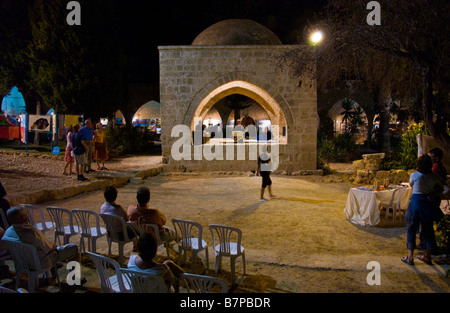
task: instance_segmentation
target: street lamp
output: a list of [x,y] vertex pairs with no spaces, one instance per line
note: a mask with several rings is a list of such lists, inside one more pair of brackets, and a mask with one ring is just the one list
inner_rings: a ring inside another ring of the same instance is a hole
[[324,36],[322,32],[318,30],[317,30],[313,32],[310,37],[310,41],[315,45],[320,43],[323,39]]

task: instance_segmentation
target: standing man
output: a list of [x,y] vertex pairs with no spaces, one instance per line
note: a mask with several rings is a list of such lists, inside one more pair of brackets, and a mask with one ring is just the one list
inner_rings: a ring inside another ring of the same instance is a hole
[[93,162],[94,144],[94,133],[95,131],[92,125],[91,119],[87,119],[85,122],[85,126],[80,129],[80,131],[82,134],[84,138],[86,145],[86,164],[85,171],[86,173],[93,172],[95,171],[91,168],[92,160]]
[[73,128],[73,133],[71,137],[72,143],[72,151],[74,155],[76,166],[76,170],[79,181],[84,181],[89,180],[83,176],[86,162],[86,156],[87,146],[85,142],[83,135],[80,130],[80,124],[75,124]]
[[447,171],[445,167],[442,163],[443,156],[443,150],[438,147],[435,147],[428,152],[428,155],[431,157],[433,165],[432,169],[433,173],[439,175],[445,182],[447,178]]

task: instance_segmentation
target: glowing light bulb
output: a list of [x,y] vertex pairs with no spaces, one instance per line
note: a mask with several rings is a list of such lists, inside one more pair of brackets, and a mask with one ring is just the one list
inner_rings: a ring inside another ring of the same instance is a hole
[[323,39],[323,33],[320,31],[316,31],[313,33],[312,34],[310,38],[313,43],[316,44],[322,41]]

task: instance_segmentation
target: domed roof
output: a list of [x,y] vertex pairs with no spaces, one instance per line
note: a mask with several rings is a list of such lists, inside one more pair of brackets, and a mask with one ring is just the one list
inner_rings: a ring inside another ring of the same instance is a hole
[[256,22],[246,19],[229,19],[217,23],[209,27],[197,36],[191,45],[281,45],[282,43],[278,37],[274,33],[264,26]]
[[134,116],[134,118],[139,119],[159,119],[161,118],[160,109],[160,103],[157,102],[152,100],[142,105],[136,112]]

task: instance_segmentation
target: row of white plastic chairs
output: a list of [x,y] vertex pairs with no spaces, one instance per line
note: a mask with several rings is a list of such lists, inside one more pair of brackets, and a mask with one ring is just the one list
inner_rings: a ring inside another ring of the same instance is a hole
[[[124,258],[123,251],[124,245],[134,240],[128,236],[128,229],[130,229],[137,235],[147,232],[151,232],[155,235],[158,245],[165,245],[167,257],[170,257],[168,243],[161,240],[157,225],[151,224],[133,224],[116,215],[108,214],[98,214],[94,211],[75,209],[71,210],[57,207],[46,207],[52,221],[46,221],[42,210],[39,206],[27,204],[21,204],[27,211],[31,223],[43,232],[54,230],[55,234],[54,242],[61,244],[59,237],[63,236],[63,243],[67,244],[71,236],[80,234],[80,253],[87,250],[83,239],[88,240],[88,250],[96,254],[96,240],[107,233],[108,247],[108,256],[111,256],[111,242],[117,242],[119,250],[119,263],[122,267]],[[208,226],[211,232],[216,259],[215,268],[216,274],[220,270],[222,257],[230,257],[231,273],[231,281],[233,285],[235,273],[235,260],[241,255],[243,263],[244,275],[246,272],[244,247],[241,245],[242,233],[240,229],[229,226],[212,224]],[[209,269],[208,246],[203,239],[203,227],[195,222],[179,219],[172,219],[175,230],[177,239],[179,251],[178,264],[180,264],[181,258],[185,259],[188,251],[192,252],[192,269],[195,274],[196,256],[200,251],[205,250],[206,262],[207,269]],[[106,227],[100,227],[100,216]],[[116,225],[122,225],[122,231],[117,231]],[[3,223],[7,225],[6,219],[3,215]],[[74,224],[74,215],[76,220]]]
[[[87,252],[96,267],[98,277],[100,281],[100,291],[103,293],[152,293],[169,292],[162,277],[141,271],[136,271],[125,268],[121,268],[118,262],[108,257],[91,252]],[[196,293],[213,293],[213,289],[216,285],[220,288],[215,292],[228,293],[228,288],[227,283],[222,279],[216,277],[187,273],[183,273],[180,278],[184,290],[188,293],[192,291]],[[111,275],[110,269],[113,269],[113,274]]]
[[[87,253],[95,265],[100,284],[100,291],[103,293],[149,293],[166,292],[168,291],[162,278],[142,271],[135,271],[120,267],[119,263],[111,258],[87,251]],[[53,268],[57,271],[56,264],[51,264],[47,267],[43,267],[39,259],[36,247],[21,242],[6,240],[0,240],[6,245],[12,256],[15,265],[16,277],[15,289],[0,287],[0,293],[31,293],[35,292],[39,276],[47,273]],[[183,273],[181,277],[185,292],[207,293],[211,293],[215,285],[219,286],[219,292],[225,293],[228,292],[228,287],[226,282],[219,278],[209,276]],[[19,288],[20,275],[25,273],[28,277],[28,289]],[[114,270],[114,274],[110,276],[109,271],[110,267]],[[58,275],[57,278],[58,283],[60,286],[60,280]]]

